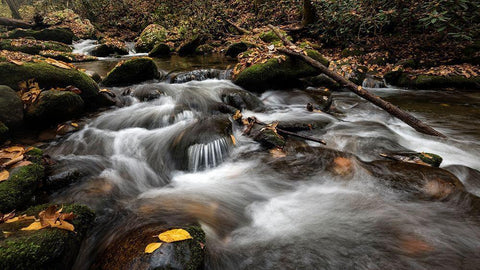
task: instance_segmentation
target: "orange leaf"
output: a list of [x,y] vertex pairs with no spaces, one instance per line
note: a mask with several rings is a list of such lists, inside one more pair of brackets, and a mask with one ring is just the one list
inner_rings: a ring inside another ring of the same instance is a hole
[[0,171],[0,182],[5,181],[8,179],[10,174],[9,173],[7,170],[2,170],[4,171]]

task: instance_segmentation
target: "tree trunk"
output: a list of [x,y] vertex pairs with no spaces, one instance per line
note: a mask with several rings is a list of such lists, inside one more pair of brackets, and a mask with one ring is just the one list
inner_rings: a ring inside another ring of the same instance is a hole
[[[446,136],[421,121],[398,107],[370,93],[362,87],[355,84],[346,79],[337,73],[329,69],[319,62],[312,58],[301,53],[285,48],[279,48],[278,51],[297,58],[301,59],[340,84],[361,97],[369,101],[410,126],[419,132],[430,135],[446,138]],[[295,48],[295,45],[279,32],[277,28],[271,25],[268,26],[275,32],[275,34],[281,38],[285,45]]]
[[6,0],[7,5],[8,5],[11,12],[13,18],[16,19],[21,20],[22,18],[18,10],[19,8],[18,3],[14,0]]
[[306,27],[307,26],[311,24],[315,23],[316,19],[316,10],[314,6],[310,0],[303,0],[303,11],[302,26]]
[[33,25],[27,22],[20,20],[8,18],[2,17],[0,17],[0,25],[17,28],[32,28],[33,26]]

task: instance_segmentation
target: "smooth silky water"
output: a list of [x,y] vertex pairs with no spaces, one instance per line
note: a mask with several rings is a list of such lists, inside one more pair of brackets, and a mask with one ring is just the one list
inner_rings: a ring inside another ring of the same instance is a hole
[[[199,222],[207,235],[207,254],[206,269],[459,269],[476,269],[480,264],[480,229],[477,217],[465,214],[462,203],[411,199],[402,192],[383,185],[371,175],[358,170],[348,181],[324,171],[309,167],[309,159],[321,158],[298,152],[295,166],[278,168],[272,165],[274,158],[250,138],[243,136],[238,126],[233,124],[236,141],[216,128],[217,122],[208,120],[226,116],[212,114],[209,108],[220,101],[222,89],[240,89],[228,80],[206,80],[175,84],[156,82],[134,86],[133,90],[142,87],[160,89],[166,94],[155,100],[143,102],[131,97],[128,106],[108,110],[89,120],[83,129],[50,144],[45,152],[58,160],[58,168],[79,170],[83,176],[81,181],[50,197],[53,201],[85,203],[97,211],[97,221],[82,248],[74,269],[88,269],[96,256],[120,234],[143,225],[155,223],[176,226],[193,222]],[[372,105],[349,93],[334,93],[334,106],[340,112],[335,116],[306,112],[304,100],[285,91],[269,91],[260,96],[268,108],[262,113],[244,111],[245,116],[254,116],[263,121],[306,119],[327,122],[326,127],[305,134],[323,138],[327,143],[326,147],[352,153],[365,161],[377,160],[381,151],[410,150],[436,153],[445,158],[442,167],[450,168],[463,182],[472,182],[469,168],[480,170],[480,131],[480,97],[478,93],[455,92],[409,91],[388,88],[373,90],[377,94],[401,106],[447,135],[449,139],[438,139],[420,134]],[[167,72],[183,65],[185,70],[200,68],[226,68],[229,64],[215,59],[195,61],[185,68],[185,59],[173,58],[159,61],[160,67]],[[104,74],[116,60],[110,59],[79,65],[84,68],[96,68]],[[480,185],[469,183],[466,190],[479,195]],[[308,143],[313,147],[321,147],[315,143]]]

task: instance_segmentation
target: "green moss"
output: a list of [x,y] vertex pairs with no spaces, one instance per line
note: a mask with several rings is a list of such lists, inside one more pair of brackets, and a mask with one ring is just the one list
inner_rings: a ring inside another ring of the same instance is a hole
[[41,164],[42,162],[43,154],[43,150],[39,149],[40,148],[32,147],[34,148],[24,154],[28,155],[27,156],[28,160],[34,163]]
[[357,56],[364,55],[365,53],[365,52],[357,48],[345,48],[345,49],[341,51],[341,56],[344,57]]
[[[281,61],[280,63],[278,59],[271,59],[264,63],[256,64],[244,70],[236,77],[235,82],[238,85],[248,90],[255,91],[263,91],[269,89],[282,89],[290,87],[296,83],[298,79],[317,75],[319,72],[308,64],[299,59],[295,59],[291,57],[287,57],[286,61]],[[307,54],[328,67],[329,62],[321,54],[314,50],[306,50]]]
[[40,30],[24,29],[16,29],[6,34],[10,38],[16,38],[31,37],[37,40],[51,41],[55,41],[67,44],[71,44],[76,38],[72,31],[68,29],[60,28],[49,28]]
[[418,156],[422,161],[434,167],[439,167],[443,160],[440,156],[435,154],[429,153],[422,153],[418,154]]
[[157,24],[151,24],[144,29],[140,35],[136,43],[135,44],[135,48],[137,52],[148,52],[152,50],[156,44],[160,43],[165,42],[167,35],[167,30],[163,27]]
[[66,91],[48,90],[41,93],[36,102],[27,108],[25,116],[25,119],[37,124],[53,123],[71,119],[78,116],[83,112],[84,102],[80,96],[72,92]]
[[145,81],[159,78],[158,68],[152,59],[145,57],[140,58],[136,58],[128,60],[118,65],[111,71],[107,75],[102,84],[106,86],[121,86],[138,83]]
[[30,204],[36,191],[38,185],[44,174],[44,167],[37,164],[33,164],[17,168],[11,171],[9,179],[0,183],[0,212],[7,212],[24,208]]
[[[36,231],[21,231],[18,227],[12,236],[0,242],[0,269],[68,269],[74,261],[78,253],[81,242],[85,235],[88,228],[92,226],[95,215],[87,206],[75,205],[63,205],[63,213],[73,212],[77,217],[71,222],[75,227],[76,233],[54,228],[49,228]],[[29,215],[38,215],[39,212],[47,208],[49,205],[41,205],[28,209],[25,213]]]
[[[280,41],[281,43],[281,39],[272,31],[267,31],[269,32],[264,32],[259,35],[261,36],[259,36],[261,40],[267,43],[277,42]],[[285,36],[286,34],[287,33],[281,30],[279,31]],[[292,40],[294,40],[289,36],[287,36],[287,39],[291,41]]]
[[170,55],[171,51],[171,49],[167,44],[163,43],[160,43],[156,45],[155,46],[149,53],[149,57],[159,57],[166,56]]
[[455,88],[464,89],[480,89],[480,77],[473,77],[467,78],[463,76],[445,76],[423,75],[414,76],[412,77],[405,73],[401,71],[396,71],[394,72],[387,73],[384,77],[387,83],[388,84],[396,86],[414,89],[426,89],[424,90],[433,89]]
[[214,48],[208,44],[204,44],[199,46],[198,46],[195,51],[195,53],[201,55],[210,54],[212,53]]
[[19,90],[18,83],[24,81],[34,78],[41,88],[47,89],[72,85],[78,88],[82,91],[81,96],[84,99],[89,99],[98,95],[99,88],[95,81],[92,79],[85,73],[75,69],[64,69],[43,62],[33,63],[29,62],[22,65],[17,65],[10,63],[2,62],[0,65],[0,74],[9,74],[9,76],[0,76],[0,84],[8,85],[8,86],[17,91]]
[[254,140],[257,141],[263,146],[267,148],[273,148],[277,147],[282,148],[286,145],[285,139],[282,137],[277,133],[270,129],[266,129],[259,131],[259,133],[255,135]]
[[0,50],[18,51],[30,54],[38,54],[44,50],[49,50],[65,52],[72,52],[72,48],[65,44],[53,41],[38,41],[31,39],[0,39]]

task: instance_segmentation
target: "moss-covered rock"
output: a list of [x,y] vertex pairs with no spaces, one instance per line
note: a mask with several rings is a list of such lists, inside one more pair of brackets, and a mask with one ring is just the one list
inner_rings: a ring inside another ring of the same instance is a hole
[[205,43],[206,39],[203,35],[197,35],[192,38],[185,41],[180,45],[177,51],[178,55],[182,56],[186,56],[195,54],[197,48]]
[[239,43],[234,43],[230,45],[227,49],[225,53],[226,56],[231,56],[229,57],[235,58],[241,53],[247,51],[249,47],[245,42],[237,42]]
[[50,58],[68,63],[77,62],[85,62],[94,61],[98,60],[98,58],[94,56],[89,55],[79,54],[68,52],[45,50],[47,51],[40,51],[39,54],[41,56]]
[[102,44],[99,45],[90,52],[92,56],[102,57],[106,57],[112,55],[126,55],[129,53],[127,47],[125,43],[115,39],[105,38],[107,39],[102,40]]
[[24,29],[16,29],[8,33],[7,32],[7,37],[16,39],[17,38],[31,37],[37,40],[50,41],[55,41],[67,44],[71,44],[77,38],[71,30],[62,28],[49,28],[40,30]]
[[390,72],[384,75],[385,80],[387,84],[395,86],[408,88],[413,89],[439,89],[450,88],[469,89],[471,90],[476,89],[480,89],[480,77],[472,77],[468,78],[463,76],[454,75],[456,76],[445,76],[425,75],[421,75],[411,76],[407,73],[400,71],[393,71],[395,72]]
[[8,127],[1,122],[0,123],[0,144],[1,144],[6,141],[8,137],[8,133],[9,131]]
[[163,43],[159,43],[149,52],[148,56],[151,57],[161,57],[170,55],[171,51],[171,49],[167,44]]
[[203,45],[198,46],[195,51],[196,54],[201,55],[207,55],[212,53],[214,49],[211,45],[207,44],[203,44]]
[[135,48],[136,52],[145,53],[149,52],[153,49],[156,44],[160,43],[165,42],[167,35],[167,31],[164,27],[157,24],[150,24],[144,29],[138,38],[135,44]]
[[20,125],[23,120],[23,103],[19,96],[18,96],[14,90],[9,87],[4,85],[0,85],[0,122],[2,122],[6,125],[10,127],[14,127]]
[[66,28],[71,30],[75,35],[77,37],[81,39],[86,39],[93,38],[95,33],[95,28],[92,24],[88,19],[83,19],[71,9],[66,9],[64,10],[56,11],[48,13],[43,16],[43,24],[53,27],[58,28]]
[[439,167],[443,160],[440,156],[432,153],[428,153],[422,152],[423,153],[409,152],[395,152],[393,153],[385,153],[381,154],[382,157],[403,162],[419,164],[434,167]]
[[120,63],[112,70],[108,73],[106,77],[102,82],[103,85],[108,86],[122,86],[139,83],[145,81],[159,78],[159,74],[158,69],[155,63],[151,58],[145,57],[135,58]]
[[160,225],[151,224],[133,230],[124,234],[111,244],[107,248],[103,253],[98,256],[96,261],[93,266],[94,269],[116,269],[120,270],[135,269],[177,269],[194,270],[203,269],[205,251],[204,247],[205,243],[205,234],[199,226],[177,227],[184,229],[189,232],[193,239],[170,243],[163,243],[160,248],[148,255],[144,251],[147,244],[153,242],[160,240],[152,238],[152,235],[158,235],[168,229]]
[[17,91],[19,90],[19,82],[25,81],[32,79],[39,83],[40,88],[47,89],[59,87],[66,87],[71,85],[81,90],[81,97],[86,100],[96,97],[98,94],[99,88],[95,81],[92,79],[85,73],[76,69],[66,69],[55,66],[45,62],[27,62],[22,65],[18,65],[7,62],[0,62],[0,74],[9,74],[9,76],[0,76],[0,84],[6,85]]
[[9,179],[0,183],[0,212],[5,213],[16,209],[18,210],[23,209],[30,205],[32,202],[38,186],[44,174],[44,169],[42,165],[35,164],[24,166],[11,170]]
[[[75,226],[75,232],[71,232],[55,228],[48,228],[36,231],[22,231],[21,228],[29,225],[33,221],[30,220],[0,225],[0,230],[7,231],[11,233],[10,237],[0,240],[0,268],[5,270],[16,269],[70,269],[78,254],[82,242],[88,230],[92,225],[96,214],[87,207],[82,205],[71,204],[63,205],[63,213],[73,212],[76,216],[71,223]],[[31,215],[38,215],[39,212],[47,208],[49,205],[40,205],[27,210],[24,214]]]
[[258,132],[254,132],[253,135],[253,139],[258,142],[263,146],[266,148],[283,148],[286,144],[286,143],[285,139],[272,129],[267,129],[261,128]]
[[36,124],[53,123],[71,119],[80,115],[84,109],[84,103],[81,97],[73,92],[53,90],[47,90],[49,91],[44,91],[39,95],[38,100],[27,108],[25,116],[26,120]]
[[[267,43],[269,43],[282,42],[280,38],[271,30],[270,31],[264,32],[259,35],[259,38],[263,41]],[[286,32],[281,30],[279,30],[282,34],[282,35],[286,36]],[[287,39],[291,41],[292,40],[294,40],[289,36],[287,36]]]
[[32,39],[0,39],[0,50],[17,51],[26,53],[31,54],[38,54],[42,51],[46,50],[66,52],[72,52],[72,48],[65,44],[59,42],[53,41],[39,41]]
[[[245,69],[236,76],[234,83],[248,90],[260,92],[269,89],[284,89],[292,86],[298,83],[298,79],[317,75],[319,72],[308,64],[299,59],[287,57],[285,61],[280,61],[277,59],[271,59],[264,63],[259,63]],[[312,57],[326,66],[328,66],[329,62],[321,54],[314,50],[306,50],[308,56]]]

